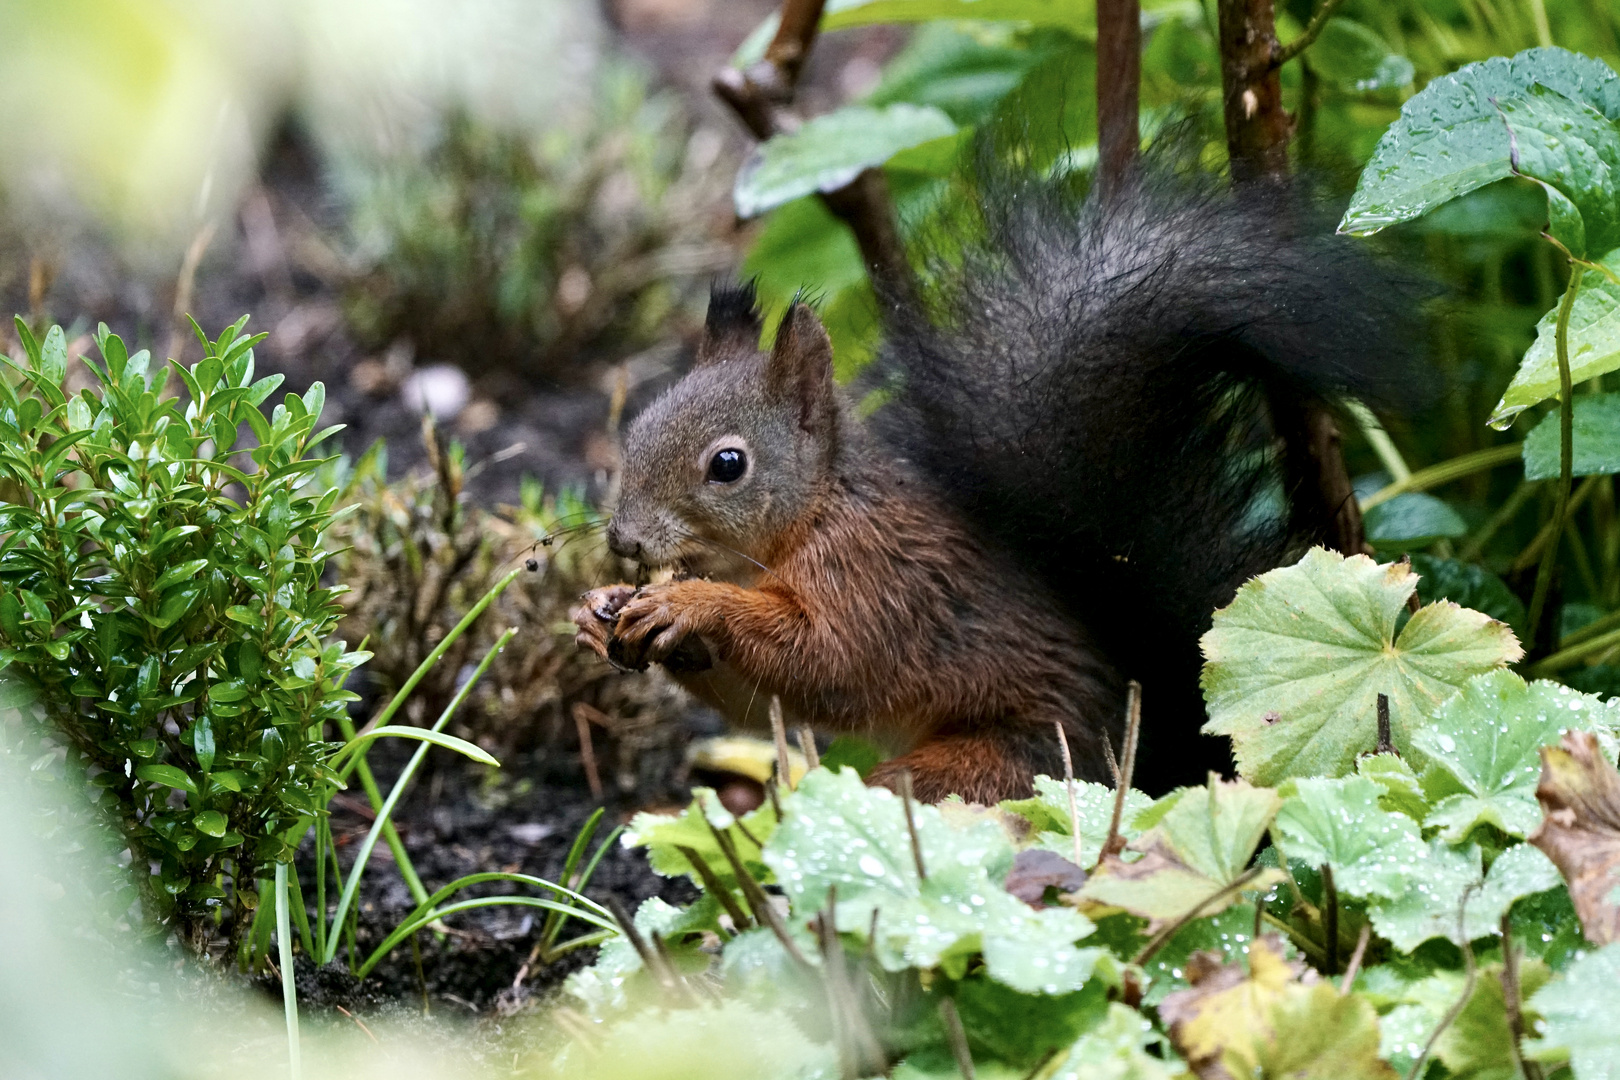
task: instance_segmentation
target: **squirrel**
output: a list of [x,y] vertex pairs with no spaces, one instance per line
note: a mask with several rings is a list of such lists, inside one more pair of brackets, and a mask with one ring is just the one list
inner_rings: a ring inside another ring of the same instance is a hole
[[573,613],[580,646],[631,670],[662,662],[681,685],[737,723],[759,727],[774,695],[791,723],[871,736],[897,753],[867,778],[894,787],[908,773],[917,799],[988,803],[1031,794],[1034,774],[1061,775],[1060,724],[1079,778],[1107,782],[1124,727],[1127,680],[1144,685],[1138,786],[1160,790],[1230,768],[1225,742],[1200,737],[1199,636],[1241,582],[1322,540],[1322,517],[1289,474],[1288,414],[1351,397],[1382,406],[1410,376],[1417,328],[1411,284],[1326,226],[1300,185],[1268,181],[1229,188],[1146,160],[1107,198],[1086,192],[1071,178],[982,165],[969,179],[974,219],[923,239],[920,286],[877,281],[885,340],[866,382],[883,402],[863,420],[834,381],[831,340],[809,304],[794,301],[766,351],[752,287],[715,287],[693,369],[632,421],[624,440],[620,496],[606,533],[610,550],[645,567],[675,567],[675,580],[595,589]]

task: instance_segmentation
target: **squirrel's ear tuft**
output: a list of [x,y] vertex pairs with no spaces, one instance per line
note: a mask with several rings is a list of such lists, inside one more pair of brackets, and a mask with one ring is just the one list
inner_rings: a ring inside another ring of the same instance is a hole
[[712,286],[703,339],[698,348],[696,362],[699,366],[716,362],[737,354],[750,355],[757,351],[763,325],[758,312],[754,282],[750,281],[736,285],[718,284]]
[[836,411],[836,395],[833,379],[833,353],[829,336],[813,310],[806,304],[794,302],[782,318],[766,368],[766,387],[768,392],[779,399],[786,399],[798,405],[800,426],[812,434],[823,434]]

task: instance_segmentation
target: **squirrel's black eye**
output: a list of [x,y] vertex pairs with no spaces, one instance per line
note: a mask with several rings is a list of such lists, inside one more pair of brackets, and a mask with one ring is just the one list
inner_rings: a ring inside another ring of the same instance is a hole
[[733,448],[726,448],[715,453],[708,464],[707,477],[708,482],[727,484],[735,482],[743,476],[747,468],[747,457],[741,449]]

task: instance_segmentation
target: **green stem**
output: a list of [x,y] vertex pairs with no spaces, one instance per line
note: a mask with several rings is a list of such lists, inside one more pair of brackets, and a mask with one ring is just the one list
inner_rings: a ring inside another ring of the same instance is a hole
[[1424,490],[1520,459],[1523,455],[1520,444],[1515,443],[1492,447],[1453,458],[1411,473],[1405,480],[1396,480],[1360,502],[1362,509],[1367,510],[1406,492]]
[[1572,487],[1573,473],[1573,388],[1568,349],[1568,328],[1574,302],[1580,290],[1583,274],[1580,268],[1572,267],[1570,277],[1559,309],[1555,331],[1555,340],[1560,386],[1560,472],[1550,538],[1542,555],[1526,626],[1526,651],[1534,646],[1540,620],[1555,567]]
[[278,861],[275,868],[275,910],[285,1017],[287,1029],[289,1060],[289,1075],[292,1080],[301,1080],[301,1055],[298,1011],[289,912],[288,863]]
[[1381,423],[1370,409],[1359,401],[1351,399],[1343,403],[1344,408],[1356,421],[1367,441],[1395,483],[1407,481],[1413,475],[1405,460]]
[[[339,926],[353,903],[367,864],[379,838],[389,827],[394,809],[415,775],[432,744],[423,742],[417,748],[378,809],[376,819],[359,848],[333,917],[333,927]],[[436,732],[442,730],[468,696],[496,657],[518,630],[514,627],[507,629],[488,650],[478,666],[453,697],[431,729]],[[330,962],[335,955],[336,943],[334,939],[329,945],[330,955],[323,956],[323,962]],[[424,891],[417,904],[427,903],[430,899]]]
[[1531,666],[1528,673],[1535,677],[1545,676],[1568,668],[1591,656],[1598,655],[1620,644],[1620,630],[1613,630],[1604,634],[1565,648],[1548,656]]

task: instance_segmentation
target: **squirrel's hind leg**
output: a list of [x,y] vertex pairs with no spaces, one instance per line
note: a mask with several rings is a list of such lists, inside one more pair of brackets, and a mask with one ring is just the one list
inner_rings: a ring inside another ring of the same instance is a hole
[[[901,774],[910,771],[914,796],[920,801],[934,803],[954,794],[971,803],[991,805],[1006,799],[1027,798],[1033,794],[1033,778],[1040,774],[1062,776],[1061,753],[1054,728],[1044,724],[1026,722],[947,729],[934,734],[905,755],[880,763],[868,776],[868,783],[898,789]],[[1080,779],[1106,780],[1106,766],[1102,758],[1091,753],[1093,740],[1082,738],[1071,728],[1068,735],[1075,754],[1074,766]]]

